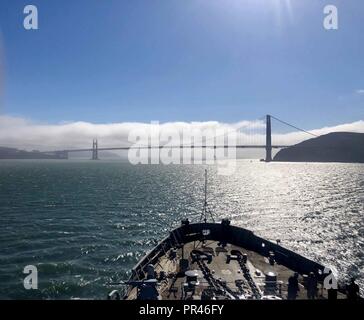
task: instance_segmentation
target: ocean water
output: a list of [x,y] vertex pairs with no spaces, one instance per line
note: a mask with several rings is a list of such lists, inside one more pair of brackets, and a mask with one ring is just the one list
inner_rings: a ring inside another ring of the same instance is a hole
[[[184,218],[199,219],[203,203],[204,168],[209,170],[208,201],[217,219],[229,217],[233,224],[245,227],[266,238],[273,240],[280,239],[283,245],[319,262],[337,268],[341,280],[355,275],[363,290],[364,284],[364,164],[310,163],[265,163],[257,161],[238,160],[235,174],[228,176],[217,175],[216,166],[192,165],[132,165],[127,163],[111,161],[0,161],[0,299],[60,299],[81,298],[104,299],[110,289],[107,283],[126,279],[130,274],[130,270],[141,257]],[[25,265],[35,265],[38,269],[39,290],[25,290],[23,284]]]

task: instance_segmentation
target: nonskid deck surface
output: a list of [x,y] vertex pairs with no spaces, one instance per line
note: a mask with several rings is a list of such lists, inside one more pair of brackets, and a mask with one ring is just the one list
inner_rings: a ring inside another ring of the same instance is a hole
[[[158,281],[157,288],[161,300],[179,300],[190,299],[194,300],[207,299],[287,299],[287,285],[289,277],[293,275],[293,271],[280,264],[272,263],[268,258],[243,248],[228,244],[222,246],[216,241],[198,241],[185,244],[177,249],[172,249],[159,259],[154,266]],[[303,277],[299,276],[299,290],[297,299],[307,299],[307,292],[303,284]],[[327,299],[327,292],[319,283],[317,293],[317,299]],[[137,299],[137,290],[136,286],[128,292],[127,299]],[[338,293],[338,298],[343,298],[342,294]]]

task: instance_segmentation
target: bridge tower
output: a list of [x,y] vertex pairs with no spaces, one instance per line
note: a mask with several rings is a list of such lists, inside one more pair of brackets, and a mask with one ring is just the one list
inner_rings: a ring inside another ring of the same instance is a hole
[[98,143],[97,139],[95,139],[93,140],[92,155],[92,160],[98,160]]
[[265,161],[268,162],[272,161],[272,148],[271,129],[271,117],[270,115],[266,115],[266,157]]

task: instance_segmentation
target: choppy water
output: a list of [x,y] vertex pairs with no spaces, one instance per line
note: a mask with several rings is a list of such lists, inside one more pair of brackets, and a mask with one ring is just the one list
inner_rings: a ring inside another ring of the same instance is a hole
[[[0,298],[49,298],[68,299],[73,297],[104,298],[109,290],[105,283],[127,278],[129,271],[142,255],[168,233],[172,225],[177,225],[183,216],[198,219],[202,207],[204,166],[174,165],[170,166],[154,165],[134,166],[126,163],[95,161],[0,161]],[[259,235],[273,240],[281,239],[283,245],[319,262],[337,267],[342,277],[353,275],[358,277],[360,285],[364,288],[364,164],[330,164],[266,163],[246,161],[238,161],[236,173],[231,176],[217,175],[215,166],[209,167],[209,203],[217,217],[230,217],[233,223],[253,230]],[[39,274],[39,290],[25,290],[23,286],[23,267],[30,264],[37,265]]]

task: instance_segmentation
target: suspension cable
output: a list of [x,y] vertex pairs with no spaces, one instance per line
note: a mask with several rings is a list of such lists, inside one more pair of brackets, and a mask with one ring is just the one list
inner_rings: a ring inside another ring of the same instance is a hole
[[320,136],[318,135],[317,135],[305,130],[290,124],[271,115],[271,119],[272,118],[282,123],[295,129],[303,132],[313,136],[316,137]]

